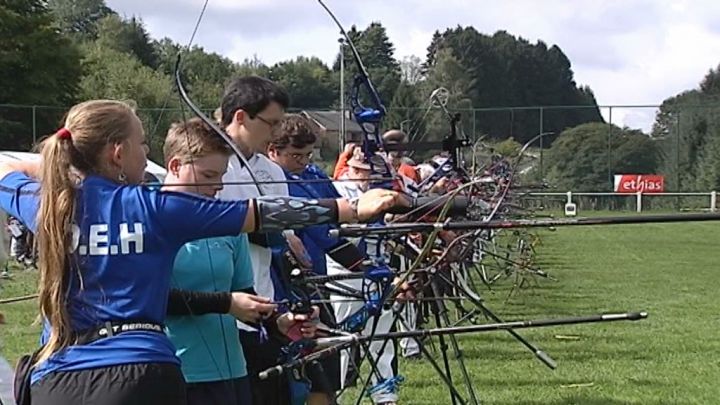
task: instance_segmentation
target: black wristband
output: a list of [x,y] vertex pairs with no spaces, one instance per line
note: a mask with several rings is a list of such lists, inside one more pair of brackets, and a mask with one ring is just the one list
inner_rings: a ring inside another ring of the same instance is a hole
[[171,289],[168,299],[167,315],[201,315],[213,313],[225,314],[229,312],[232,298],[230,292],[204,292],[175,289]]
[[248,240],[250,243],[264,247],[270,247],[270,244],[268,240],[268,236],[267,233],[254,232],[246,234],[248,235]]
[[346,269],[355,272],[362,272],[365,268],[362,263],[366,258],[354,244],[346,240],[342,239],[340,244],[327,252],[328,255],[335,261],[341,265]]
[[278,318],[283,314],[277,313],[279,312],[274,312],[271,316],[266,319],[262,321],[262,323],[269,335],[273,337],[277,340],[284,341],[288,340],[287,336],[282,333],[279,329],[277,322]]

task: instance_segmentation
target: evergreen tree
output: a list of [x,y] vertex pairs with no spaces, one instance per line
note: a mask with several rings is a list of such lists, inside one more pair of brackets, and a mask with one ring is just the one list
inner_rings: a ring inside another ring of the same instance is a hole
[[289,93],[293,108],[304,109],[326,109],[332,106],[337,100],[337,88],[332,71],[318,58],[299,57],[294,60],[275,64],[270,68],[269,77],[283,86]]
[[98,37],[96,41],[99,46],[134,55],[143,64],[154,69],[158,67],[159,61],[155,47],[141,20],[133,17],[128,20],[125,20],[114,14],[106,17],[98,21],[97,27]]
[[[347,34],[353,41],[373,83],[383,103],[389,105],[400,82],[401,74],[400,65],[394,57],[394,47],[388,37],[385,29],[380,23],[374,22],[361,32],[353,25]],[[345,89],[351,89],[354,78],[359,72],[349,46],[344,46],[345,79]],[[340,65],[339,55],[333,66],[333,70],[338,72]],[[363,95],[365,100],[367,95]]]
[[97,38],[97,34],[98,22],[105,17],[112,15],[116,15],[116,13],[106,5],[104,0],[48,0],[47,4],[53,14],[58,25],[63,33],[77,37],[78,39],[93,40]]
[[[472,27],[458,27],[434,35],[425,64],[428,70],[426,76],[432,75],[432,70],[437,68],[440,53],[444,50],[450,51],[464,71],[474,81],[470,93],[472,107],[488,109],[476,114],[476,125],[478,132],[489,134],[492,138],[503,139],[511,136],[522,143],[537,135],[539,131],[560,133],[566,128],[585,122],[603,121],[589,87],[578,87],[574,80],[570,62],[560,48],[554,45],[548,48],[541,40],[534,44],[522,38],[518,38],[504,31],[499,31],[491,36],[480,33]],[[509,107],[551,106],[556,105],[571,106],[575,105],[584,107],[569,109],[548,109],[543,112],[541,128],[539,109],[512,109]],[[549,145],[554,138],[548,136],[545,145]]]
[[[59,33],[51,14],[42,0],[14,0],[0,3],[0,38],[0,104],[36,105],[49,106],[68,106],[76,100],[78,81],[82,74],[80,63],[80,54],[77,48],[70,40]],[[32,114],[30,108],[2,108],[0,112],[0,149],[28,149],[32,142]],[[38,135],[50,133],[58,128],[62,110],[43,110],[36,118]]]

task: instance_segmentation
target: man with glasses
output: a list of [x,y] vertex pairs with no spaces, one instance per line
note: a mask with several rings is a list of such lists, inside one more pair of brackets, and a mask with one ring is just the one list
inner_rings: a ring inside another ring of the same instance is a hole
[[[285,90],[270,80],[256,76],[245,76],[233,80],[225,89],[218,118],[222,126],[238,147],[248,161],[257,180],[265,196],[289,196],[284,170],[263,154],[272,137],[274,129],[280,125],[289,102],[289,98]],[[283,343],[272,339],[267,343],[261,343],[261,335],[257,330],[242,323],[238,323],[242,345],[246,356],[248,372],[252,379],[253,404],[281,404],[289,402],[287,385],[283,378],[259,380],[256,373],[276,364]],[[289,230],[283,234],[249,234],[251,260],[253,267],[255,291],[262,297],[275,298],[275,290],[271,276],[272,246],[282,246],[286,242],[293,252],[305,265],[310,266],[302,241]],[[248,183],[226,185],[219,194],[219,198],[230,200],[255,198],[260,195],[250,174],[236,156],[231,156],[226,173],[223,178],[223,183]]]
[[[318,137],[308,119],[299,115],[287,115],[279,127],[268,148],[268,156],[284,169],[286,177],[293,182],[288,185],[290,195],[294,196],[314,199],[323,198],[339,198],[340,196],[327,175],[317,166],[311,163],[313,149]],[[330,226],[322,225],[307,228],[296,233],[302,240],[312,261],[312,269],[315,274],[327,275],[327,260],[337,261],[342,268],[361,272],[364,268],[361,265],[366,256],[356,246],[344,239],[329,237]],[[306,387],[307,399],[306,403],[310,405],[327,405],[333,402],[335,391],[340,390],[340,357],[336,354],[320,361],[322,367],[308,366],[305,370],[311,382],[310,386]],[[335,318],[331,305],[320,305],[320,319],[327,325],[334,327]]]

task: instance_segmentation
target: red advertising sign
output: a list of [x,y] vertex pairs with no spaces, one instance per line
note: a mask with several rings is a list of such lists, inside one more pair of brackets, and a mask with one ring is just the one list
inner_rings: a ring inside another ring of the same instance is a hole
[[626,174],[614,175],[614,191],[617,193],[635,193],[639,192],[646,193],[660,193],[664,192],[664,176],[660,175],[648,175]]

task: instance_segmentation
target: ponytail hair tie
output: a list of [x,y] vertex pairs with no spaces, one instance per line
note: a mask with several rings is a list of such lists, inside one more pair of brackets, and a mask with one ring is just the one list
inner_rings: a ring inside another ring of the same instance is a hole
[[60,139],[62,140],[67,139],[71,139],[71,133],[68,129],[63,127],[56,132],[56,136]]

